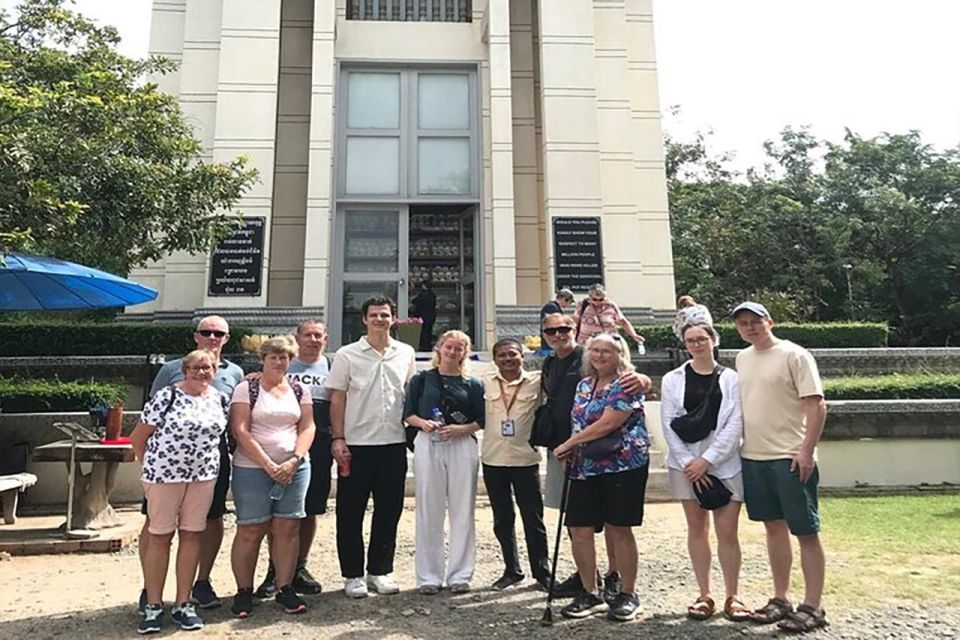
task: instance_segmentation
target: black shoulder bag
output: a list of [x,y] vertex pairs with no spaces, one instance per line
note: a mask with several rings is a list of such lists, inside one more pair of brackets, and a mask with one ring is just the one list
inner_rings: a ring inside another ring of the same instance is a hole
[[529,440],[529,444],[533,447],[541,446],[549,448],[553,448],[560,444],[556,439],[553,426],[551,405],[553,394],[556,390],[547,390],[546,381],[548,372],[553,362],[553,357],[549,356],[545,359],[540,382],[541,394],[545,400],[536,410]]
[[719,390],[719,379],[724,367],[717,365],[709,387],[703,401],[691,411],[672,420],[670,426],[680,439],[688,443],[698,442],[706,438],[717,426],[716,422],[710,414],[710,410]]

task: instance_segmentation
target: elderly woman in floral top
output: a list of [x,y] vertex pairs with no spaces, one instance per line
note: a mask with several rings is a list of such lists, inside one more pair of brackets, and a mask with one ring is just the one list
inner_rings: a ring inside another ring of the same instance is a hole
[[198,568],[201,534],[205,529],[220,465],[220,439],[227,426],[226,398],[210,384],[217,370],[216,356],[209,352],[197,349],[182,358],[184,380],[159,390],[143,409],[140,422],[131,435],[132,447],[138,459],[142,461],[142,479],[147,499],[150,542],[143,562],[147,602],[138,630],[141,634],[159,632],[162,610],[162,593],[169,562],[170,546],[174,533],[178,532],[176,605],[171,616],[184,630],[200,629],[204,625],[189,599],[191,587]]
[[[642,525],[649,458],[649,438],[645,427],[643,394],[626,394],[618,380],[619,376],[633,370],[625,340],[617,334],[599,334],[589,341],[583,367],[584,377],[579,384],[572,411],[572,436],[553,451],[556,457],[567,462],[569,481],[566,521],[570,531],[574,558],[585,590],[560,612],[566,617],[579,618],[606,611],[610,620],[628,621],[636,616],[640,604],[635,589],[638,558],[632,527]],[[613,541],[617,565],[622,581],[622,589],[609,603],[598,594],[594,534],[601,526],[605,527]]]
[[620,327],[628,335],[639,344],[644,343],[644,338],[636,332],[633,326],[614,302],[608,298],[604,286],[595,283],[588,291],[588,298],[584,300],[575,312],[573,318],[577,325],[576,339],[578,344],[585,345],[593,336],[604,333],[615,334]]

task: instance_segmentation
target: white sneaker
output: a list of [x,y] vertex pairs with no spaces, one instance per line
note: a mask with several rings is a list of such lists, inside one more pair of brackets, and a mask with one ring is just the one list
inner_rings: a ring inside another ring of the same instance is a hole
[[383,595],[400,593],[399,587],[390,574],[384,575],[374,575],[368,574],[366,578],[367,584],[375,590],[379,594]]
[[356,577],[354,578],[348,578],[345,580],[344,593],[349,598],[364,598],[369,596],[367,586],[363,578]]

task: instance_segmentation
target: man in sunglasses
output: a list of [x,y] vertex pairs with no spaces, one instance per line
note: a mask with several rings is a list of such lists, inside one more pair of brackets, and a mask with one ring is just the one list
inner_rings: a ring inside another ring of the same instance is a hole
[[[543,317],[541,329],[554,354],[545,358],[542,369],[543,390],[550,408],[552,418],[554,437],[557,444],[569,438],[571,431],[571,414],[578,384],[582,378],[581,366],[585,351],[584,346],[578,344],[575,337],[576,323],[572,317],[562,314],[549,314]],[[548,457],[544,499],[544,506],[551,508],[560,508],[565,466],[550,453]],[[609,603],[620,593],[621,584],[615,558],[612,554],[613,544],[607,539],[608,573],[602,577],[603,597]],[[648,392],[652,383],[647,375],[631,372],[620,377],[619,382],[626,393],[633,395]],[[576,597],[583,589],[582,580],[577,572],[554,587],[554,597]],[[618,334],[614,334],[617,339],[622,339]]]
[[[200,559],[197,579],[190,594],[200,609],[216,608],[222,604],[210,582],[210,573],[221,545],[224,531],[223,516],[226,511],[226,499],[231,471],[225,433],[221,443],[221,465],[215,489],[213,502],[207,516],[207,525],[201,540]],[[198,348],[213,354],[215,358],[216,370],[211,385],[229,398],[232,394],[235,386],[243,379],[243,370],[237,365],[223,358],[220,353],[230,339],[228,323],[223,317],[212,315],[200,319],[193,337]],[[158,372],[151,386],[150,393],[151,397],[161,389],[184,379],[181,365],[182,357],[165,363]],[[146,547],[150,536],[145,535],[149,523],[145,521],[139,540],[139,553],[142,564],[147,555]],[[139,608],[142,613],[146,597],[142,590]],[[146,500],[141,511],[146,515]]]

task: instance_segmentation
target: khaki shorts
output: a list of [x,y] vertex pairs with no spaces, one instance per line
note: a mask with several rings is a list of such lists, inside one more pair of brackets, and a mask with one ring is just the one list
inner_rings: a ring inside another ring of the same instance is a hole
[[182,483],[143,483],[147,502],[147,513],[149,520],[148,531],[155,535],[164,535],[172,533],[178,529],[194,532],[203,532],[206,527],[207,515],[213,501],[216,480],[198,482]]
[[[668,477],[671,494],[674,499],[696,501],[696,498],[692,484],[686,477],[683,471],[670,468],[668,470]],[[744,502],[744,493],[742,475],[743,474],[739,473],[730,478],[720,480],[732,494],[731,501]]]

